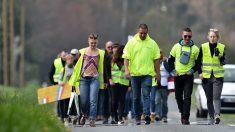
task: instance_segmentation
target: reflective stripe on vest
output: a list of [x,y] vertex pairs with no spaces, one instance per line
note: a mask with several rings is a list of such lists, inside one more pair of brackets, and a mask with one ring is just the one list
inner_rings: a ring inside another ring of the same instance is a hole
[[111,73],[112,75],[112,80],[114,83],[118,83],[126,86],[129,86],[129,80],[125,78],[125,72],[124,67],[123,65],[120,71],[119,68],[115,62],[113,65],[112,63],[112,69],[111,67],[112,71]]
[[54,82],[58,82],[59,75],[61,71],[63,68],[62,59],[60,58],[58,58],[54,60],[55,72],[53,76],[53,78]]
[[[202,73],[204,78],[210,78],[210,77],[212,73],[212,70],[214,75],[214,76],[218,78],[219,77],[224,77],[224,69],[222,65],[220,63],[219,57],[214,55],[213,56],[212,58],[209,45],[209,42],[202,44],[202,52],[203,56],[202,61]],[[223,44],[219,43],[217,43],[217,47],[220,53],[219,56],[222,56],[224,53],[224,48],[225,46]]]
[[[78,61],[77,62],[74,68],[74,71],[69,81],[69,84],[72,86],[78,87],[79,86],[79,82],[81,77],[81,72],[84,56],[85,52],[87,48],[85,48],[80,50],[79,49],[80,54],[81,54]],[[104,60],[104,56],[105,52],[102,50],[98,49],[99,51],[99,56],[100,54],[98,69],[99,77],[100,85],[100,89],[104,89],[104,81],[103,74],[104,64],[103,66]]]

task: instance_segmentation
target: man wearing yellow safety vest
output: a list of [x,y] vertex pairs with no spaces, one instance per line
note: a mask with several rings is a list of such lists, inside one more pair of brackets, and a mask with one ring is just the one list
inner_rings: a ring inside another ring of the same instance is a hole
[[[64,51],[62,51],[59,55],[59,57],[54,60],[52,65],[51,66],[49,74],[49,79],[51,83],[51,84],[55,85],[58,84],[59,75],[61,71],[65,66],[66,57],[67,53]],[[60,101],[58,101],[57,104],[57,114],[59,118],[61,116],[60,109]]]
[[222,90],[223,84],[224,73],[224,69],[223,65],[225,64],[225,45],[221,43],[218,42],[218,41],[220,37],[218,29],[210,29],[208,33],[208,37],[209,41],[201,45],[200,51],[198,59],[199,63],[199,67],[198,70],[199,76],[202,80],[202,85],[206,95],[207,99],[207,104],[209,115],[210,117],[208,121],[208,125],[219,124],[220,120],[220,112],[221,102],[220,98]]
[[184,125],[188,125],[190,124],[189,120],[191,103],[191,97],[193,86],[193,80],[194,78],[193,73],[198,70],[197,69],[197,60],[199,52],[198,48],[191,39],[192,35],[192,32],[190,28],[185,28],[182,33],[182,38],[179,42],[175,44],[171,50],[170,55],[168,62],[173,75],[175,76],[175,82],[174,80],[175,86],[175,96],[177,103],[179,111],[181,114],[181,123]]
[[157,44],[154,40],[149,37],[148,32],[148,26],[145,24],[140,24],[138,29],[138,33],[130,40],[129,40],[124,49],[123,57],[124,59],[125,70],[125,74],[126,78],[130,78],[131,80],[131,86],[133,90],[133,100],[134,112],[136,121],[136,125],[140,125],[141,123],[140,118],[141,120],[141,90],[142,88],[143,106],[143,111],[145,118],[145,125],[150,124],[150,93],[152,85],[152,77],[156,78],[159,83],[160,81],[160,67],[158,59],[160,58],[160,50]]
[[69,81],[69,84],[74,87],[79,87],[80,93],[80,103],[82,116],[80,120],[80,124],[83,125],[85,124],[87,118],[89,118],[90,122],[89,124],[91,127],[95,127],[95,120],[97,113],[97,105],[98,95],[99,89],[104,89],[104,81],[106,80],[104,76],[105,70],[104,63],[105,53],[104,51],[97,48],[98,42],[98,35],[96,34],[90,34],[88,38],[88,41],[89,47],[79,50],[80,54],[80,56],[76,65],[75,66],[74,71]]

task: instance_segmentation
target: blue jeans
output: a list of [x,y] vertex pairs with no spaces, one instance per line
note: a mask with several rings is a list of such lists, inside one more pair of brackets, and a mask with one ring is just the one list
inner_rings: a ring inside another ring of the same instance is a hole
[[150,108],[151,112],[150,110],[151,113],[155,113],[155,104],[156,106],[155,101],[156,94],[157,86],[152,86],[151,90],[150,99]]
[[131,118],[134,118],[134,112],[133,105],[132,101],[133,103],[132,99],[133,95],[132,89],[131,91],[127,91],[126,93],[125,100],[125,107],[124,112],[125,116],[127,116],[129,112],[130,110],[131,112]]
[[156,115],[157,115],[163,118],[163,117],[167,118],[168,108],[167,102],[168,98],[169,92],[167,88],[167,87],[165,88],[157,89],[156,92]]
[[98,95],[100,86],[100,81],[99,83],[98,77],[81,77],[80,82],[80,87],[79,85],[80,91],[80,95],[81,111],[84,116],[86,116],[88,113],[89,111],[89,115],[88,115],[91,120],[94,120],[96,118],[97,110]]
[[139,120],[141,116],[141,89],[142,87],[143,104],[143,112],[145,116],[149,116],[150,114],[150,93],[152,85],[152,76],[132,76],[131,79],[131,84],[133,92],[133,100],[134,110],[135,118]]

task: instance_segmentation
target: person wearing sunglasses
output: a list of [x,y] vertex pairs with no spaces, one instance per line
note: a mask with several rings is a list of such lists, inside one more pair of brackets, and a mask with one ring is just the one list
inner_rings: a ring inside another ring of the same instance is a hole
[[199,63],[198,73],[202,81],[202,85],[206,95],[207,99],[207,104],[209,115],[208,125],[219,124],[220,122],[220,112],[221,102],[220,98],[223,86],[224,70],[223,64],[224,66],[225,64],[225,45],[219,42],[218,41],[220,37],[218,29],[210,29],[208,33],[208,38],[209,42],[204,43],[201,45],[198,59]]
[[168,62],[169,64],[170,70],[173,76],[175,76],[175,81],[174,79],[175,87],[175,96],[179,111],[181,114],[181,123],[184,125],[188,125],[190,124],[189,120],[190,114],[191,101],[191,97],[193,86],[193,82],[194,78],[193,74],[197,71],[197,60],[199,52],[199,49],[194,43],[191,39],[192,37],[192,32],[190,28],[185,28],[182,33],[182,38],[179,42],[175,44],[171,50],[170,55]]
[[85,124],[87,118],[91,119],[90,120],[90,124],[88,124],[92,127],[95,127],[95,121],[97,113],[97,106],[99,89],[104,89],[105,82],[106,78],[104,73],[106,73],[105,69],[106,69],[104,64],[105,60],[105,51],[98,48],[97,49],[98,41],[98,35],[91,33],[88,38],[88,42],[89,46],[80,50],[79,51],[80,55],[77,63],[74,68],[74,71],[69,81],[69,84],[73,87],[79,87],[80,93],[80,103],[82,116],[80,120],[80,124],[83,125]]

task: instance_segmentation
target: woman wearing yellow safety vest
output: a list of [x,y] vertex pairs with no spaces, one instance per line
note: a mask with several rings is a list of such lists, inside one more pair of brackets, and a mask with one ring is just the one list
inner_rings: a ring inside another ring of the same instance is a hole
[[206,95],[207,99],[207,103],[209,115],[210,117],[208,121],[208,125],[219,124],[220,120],[220,111],[221,103],[220,98],[222,90],[223,85],[224,71],[223,65],[225,64],[225,45],[221,43],[218,42],[218,41],[220,37],[218,29],[210,29],[208,33],[208,37],[209,41],[201,45],[198,59],[199,63],[199,67],[198,70],[199,76],[202,80],[202,85]]
[[111,87],[110,92],[111,90],[111,97],[112,119],[111,124],[122,124],[124,123],[123,119],[124,115],[125,97],[129,84],[129,79],[126,79],[125,77],[125,73],[124,60],[122,57],[124,46],[116,43],[116,44],[113,45],[113,52],[111,64],[111,69],[108,70],[108,74],[109,82]]
[[86,121],[86,117],[87,119],[89,116],[90,121],[90,125],[91,127],[95,127],[95,120],[97,112],[97,104],[99,88],[100,89],[104,88],[104,59],[105,53],[104,51],[97,48],[98,40],[98,36],[95,34],[90,34],[88,38],[88,41],[89,47],[79,50],[80,54],[80,56],[76,65],[75,64],[74,72],[69,82],[70,85],[76,87],[80,86],[79,87],[80,93],[80,103],[82,116],[80,122],[81,125],[84,125]]

